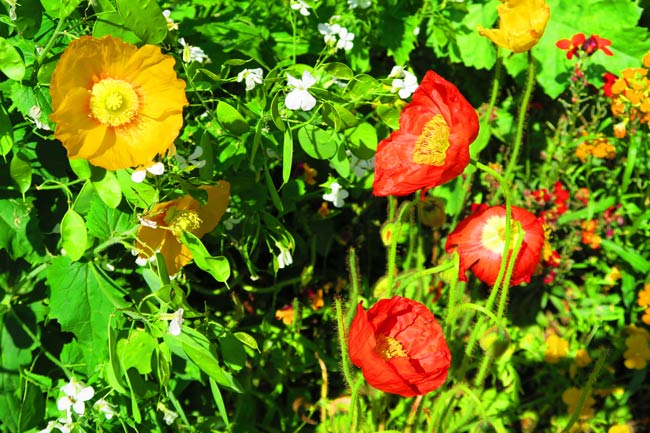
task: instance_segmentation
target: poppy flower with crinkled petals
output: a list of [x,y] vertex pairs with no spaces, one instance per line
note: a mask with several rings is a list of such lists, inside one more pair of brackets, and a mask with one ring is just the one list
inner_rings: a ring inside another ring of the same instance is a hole
[[[448,237],[445,248],[448,254],[456,250],[460,257],[460,273],[459,278],[463,281],[467,281],[466,272],[470,270],[475,274],[478,279],[490,285],[494,285],[498,275],[502,260],[506,239],[506,206],[495,206],[471,215],[459,223]],[[512,205],[511,234],[509,259],[516,242],[523,235],[523,240],[517,257],[511,277],[510,284],[515,285],[529,281],[539,262],[545,238],[542,222],[533,214],[521,208]],[[522,225],[518,231],[516,222]]]
[[515,53],[520,53],[530,50],[539,40],[542,36],[550,17],[550,9],[544,0],[502,0],[502,4],[497,7],[497,12],[499,16],[499,29],[485,29],[478,25],[479,34],[488,38],[494,43]]
[[349,331],[348,349],[351,361],[362,370],[364,377],[369,384],[382,391],[408,397],[425,394],[438,388],[445,382],[451,361],[451,355],[440,326],[428,308],[421,303],[402,297],[396,296],[389,299],[380,300],[367,311],[359,304]]
[[110,36],[105,36],[100,39],[89,36],[83,36],[71,42],[62,55],[52,76],[50,89],[53,111],[50,117],[56,124],[54,136],[61,141],[71,159],[84,159],[96,166],[112,170],[127,168],[149,167],[158,155],[175,152],[174,142],[183,124],[183,108],[187,103],[185,92],[185,82],[176,77],[173,57],[162,54],[160,48],[152,45],[145,45],[140,48]]
[[478,118],[476,112],[454,85],[432,71],[428,71],[413,95],[412,100],[401,113],[399,129],[378,144],[375,160],[375,174],[373,186],[373,194],[379,196],[403,196],[424,188],[425,190],[445,183],[461,174],[470,161],[469,146],[476,138],[479,128]]
[[207,192],[207,201],[204,205],[190,195],[185,196],[169,201],[156,204],[149,213],[140,218],[141,225],[138,231],[136,245],[139,257],[143,259],[151,258],[156,252],[160,252],[164,258],[168,274],[174,275],[193,258],[191,252],[180,240],[182,232],[190,232],[199,238],[212,231],[216,226],[225,212],[228,205],[230,192],[230,184],[225,181],[220,181],[216,185],[204,186],[198,188]]

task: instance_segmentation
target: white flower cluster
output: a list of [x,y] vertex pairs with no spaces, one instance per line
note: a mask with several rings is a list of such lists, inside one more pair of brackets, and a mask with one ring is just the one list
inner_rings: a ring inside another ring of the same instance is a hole
[[348,51],[352,49],[354,45],[353,41],[355,37],[354,33],[348,31],[348,29],[337,24],[321,23],[317,25],[319,32],[324,36],[324,40],[327,45],[335,47],[337,50],[342,49]]
[[304,71],[300,80],[287,73],[287,81],[289,86],[293,88],[285,97],[285,106],[291,110],[296,110],[300,109],[304,111],[308,111],[314,108],[316,101],[315,97],[308,92],[308,90],[316,81],[312,74],[307,71]]
[[310,15],[309,11],[310,7],[304,0],[291,0],[291,9],[296,10],[298,10],[301,15],[305,16],[309,16]]
[[337,208],[343,207],[345,203],[345,198],[349,197],[349,192],[343,188],[338,182],[335,181],[330,184],[330,190],[331,192],[323,194],[323,199],[327,201],[332,203]]
[[206,53],[199,47],[188,44],[182,37],[178,41],[182,47],[180,51],[182,58],[185,63],[189,63],[195,61],[199,63],[210,62],[210,60]]
[[245,81],[245,90],[249,91],[254,89],[257,84],[262,84],[263,80],[263,70],[260,68],[256,68],[252,69],[245,69],[240,72],[237,77],[237,82]]
[[398,93],[398,94],[401,99],[407,99],[413,94],[418,87],[418,81],[414,74],[406,70],[401,66],[396,66],[392,68],[391,72],[388,76],[389,78],[393,78],[391,91]]
[[371,6],[372,2],[371,0],[347,0],[348,5],[350,9],[354,9],[358,7],[358,8],[365,9]]

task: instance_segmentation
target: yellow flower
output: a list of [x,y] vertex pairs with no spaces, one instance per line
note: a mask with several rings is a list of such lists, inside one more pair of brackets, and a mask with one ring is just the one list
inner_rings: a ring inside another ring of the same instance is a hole
[[108,35],[100,39],[89,36],[84,36],[70,43],[61,57],[52,76],[50,91],[52,99],[53,112],[50,117],[56,124],[54,135],[61,141],[71,159],[85,159],[94,165],[111,170],[134,167],[148,167],[158,154],[175,153],[174,142],[183,124],[183,108],[187,103],[185,92],[185,82],[177,78],[174,68],[174,58],[162,54],[159,47],[148,45],[139,48]]
[[[567,409],[569,414],[573,414],[577,409],[578,403],[583,390],[575,387],[571,387],[564,391],[562,395],[562,401],[567,405]],[[580,418],[591,418],[594,414],[594,410],[593,406],[595,403],[595,401],[591,395],[587,395],[580,412]]]
[[631,433],[631,431],[630,427],[626,424],[618,424],[614,425],[609,428],[607,433]]
[[634,333],[625,339],[625,343],[628,349],[624,353],[623,355],[625,359],[624,364],[628,369],[635,369],[640,370],[645,368],[649,360],[650,362],[650,352],[649,339],[647,334],[639,333]]
[[650,307],[650,283],[646,283],[641,291],[638,292],[638,305],[642,307]]
[[498,29],[485,29],[478,25],[479,34],[487,37],[496,44],[517,53],[528,51],[537,43],[543,34],[548,21],[550,17],[550,9],[544,0],[502,0],[503,4],[499,5],[497,9],[500,21]]
[[223,180],[213,186],[205,186],[199,187],[207,192],[207,203],[203,204],[189,195],[169,201],[156,204],[150,212],[141,219],[142,224],[138,231],[136,246],[138,250],[140,258],[151,258],[157,251],[163,255],[169,276],[173,275],[192,260],[192,256],[189,250],[180,240],[181,232],[190,232],[200,238],[214,229],[225,212],[228,204],[230,191],[230,184]]
[[592,361],[592,359],[586,349],[579,349],[576,353],[575,358],[575,362],[577,366],[581,368],[584,367],[588,366]]
[[275,318],[282,321],[286,325],[292,325],[294,318],[294,309],[293,305],[289,305],[281,309],[276,310],[275,314]]
[[549,363],[557,363],[561,358],[565,358],[568,354],[569,345],[568,341],[565,340],[555,334],[551,334],[545,339],[546,349],[544,356],[544,360]]

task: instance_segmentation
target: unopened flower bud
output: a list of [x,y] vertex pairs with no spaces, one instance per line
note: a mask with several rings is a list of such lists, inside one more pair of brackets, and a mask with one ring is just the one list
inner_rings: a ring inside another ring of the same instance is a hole
[[445,202],[437,197],[429,196],[423,201],[418,202],[418,215],[420,220],[423,225],[436,229],[441,227],[445,222]]
[[494,358],[499,358],[505,352],[509,345],[511,340],[505,328],[494,326],[486,331],[479,341],[479,344],[486,354]]

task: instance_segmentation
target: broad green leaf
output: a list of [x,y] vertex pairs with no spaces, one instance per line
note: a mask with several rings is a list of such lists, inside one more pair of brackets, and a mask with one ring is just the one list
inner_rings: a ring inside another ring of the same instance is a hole
[[236,332],[232,335],[236,338],[250,348],[254,350],[259,352],[259,348],[257,342],[254,337],[244,332]]
[[283,147],[282,166],[282,172],[283,184],[286,184],[289,180],[291,175],[291,171],[293,159],[293,148],[294,144],[292,131],[289,129],[284,131]]
[[3,105],[0,105],[0,156],[5,156],[9,153],[13,146],[14,141],[13,138],[13,129],[7,112]]
[[136,329],[129,334],[128,339],[119,340],[117,343],[116,353],[119,359],[124,373],[131,368],[135,368],[141,375],[147,374],[152,372],[152,356],[156,348],[158,343],[156,339],[144,330]]
[[92,184],[99,196],[106,205],[111,208],[115,208],[120,204],[122,197],[122,193],[121,186],[114,172],[94,167],[92,169]]
[[49,15],[53,18],[65,19],[74,11],[81,2],[81,0],[40,0],[43,7],[47,13]]
[[117,348],[116,335],[112,328],[108,328],[108,352],[109,360],[104,365],[104,378],[110,387],[122,394],[127,395],[128,393],[123,377],[120,373],[121,372],[119,359],[117,353]]
[[2,349],[0,353],[1,364],[3,369],[15,371],[19,371],[21,367],[28,365],[32,362],[32,351],[34,347],[38,346],[38,342],[34,341],[23,328],[21,322],[24,323],[32,334],[38,336],[39,333],[34,313],[27,306],[21,305],[16,305],[12,307],[12,311],[0,316],[0,346]]
[[132,181],[131,176],[127,170],[119,170],[115,172],[122,192],[127,201],[133,205],[142,208],[148,208],[153,204],[158,201],[159,193],[155,188],[146,182],[138,183]]
[[224,256],[215,257],[211,256],[199,238],[189,232],[182,232],[181,239],[184,245],[187,246],[191,253],[197,266],[203,270],[209,273],[219,282],[225,282],[230,276],[230,268],[228,260]]
[[298,130],[298,140],[303,150],[311,157],[315,159],[330,159],[335,155],[338,148],[338,144],[333,138],[333,134],[312,125],[306,125]]
[[340,146],[337,153],[334,158],[330,159],[330,163],[343,178],[347,178],[350,173],[350,162],[346,153],[344,146]]
[[216,112],[219,123],[227,130],[237,136],[241,135],[249,130],[249,126],[245,119],[235,108],[223,101],[218,102]]
[[221,350],[220,350],[224,363],[231,369],[236,372],[241,370],[244,368],[246,361],[246,353],[244,349],[243,344],[241,341],[230,334],[225,334],[227,335],[218,338],[219,343]]
[[45,397],[42,390],[32,383],[25,380],[23,387],[19,420],[19,431],[27,431],[38,426],[45,415]]
[[141,0],[137,1],[129,0],[117,0],[116,4],[118,12],[123,19],[125,26],[136,34],[143,42],[151,44],[160,44],[168,34],[167,24],[160,7],[155,0]]
[[11,259],[15,260],[19,258],[23,258],[31,263],[36,263],[42,261],[46,254],[44,246],[44,242],[41,230],[39,228],[39,220],[33,202],[34,198],[29,198],[25,200],[9,199],[4,199],[0,200],[0,249],[6,249]]
[[461,59],[466,66],[481,69],[491,69],[494,65],[496,61],[496,51],[491,41],[487,38],[479,35],[476,27],[480,25],[485,28],[491,28],[497,17],[497,5],[500,3],[496,0],[492,0],[484,4],[470,4],[466,7],[468,12],[463,19],[462,22],[455,25],[455,31],[456,41]]
[[354,78],[354,73],[350,67],[343,63],[335,62],[331,62],[333,63],[328,63],[323,65],[323,69],[330,75],[336,78],[344,80],[350,80]]
[[117,209],[107,207],[102,201],[95,200],[91,202],[89,212],[86,218],[86,224],[89,234],[105,241],[111,239],[118,239],[126,236],[128,231],[133,229],[135,225],[130,214],[128,214]]
[[92,173],[91,167],[88,161],[83,159],[70,159],[69,163],[73,171],[78,177],[80,179],[88,179],[91,177]]
[[72,262],[68,256],[58,256],[52,262],[51,266],[47,270],[47,283],[50,288],[50,308],[49,317],[58,321],[63,331],[73,333],[84,353],[86,363],[85,367],[86,371],[93,372],[96,365],[107,360],[109,319],[117,308],[124,308],[128,305],[123,299],[117,285],[92,263]]
[[65,255],[73,261],[78,261],[83,255],[86,249],[88,239],[86,226],[83,218],[76,212],[72,209],[69,209],[64,216],[60,224],[61,242],[61,248],[65,251]]
[[20,0],[19,7],[16,8],[16,19],[15,21],[18,31],[23,38],[32,38],[38,31],[41,25],[43,8],[39,0]]
[[10,175],[12,179],[18,187],[18,189],[23,195],[30,189],[32,178],[32,170],[30,161],[19,151],[12,159],[10,163]]
[[375,154],[378,142],[377,133],[374,127],[370,123],[364,122],[358,125],[354,128],[346,132],[348,145],[352,153],[363,160],[372,158]]
[[18,51],[16,49],[7,39],[0,37],[0,70],[9,78],[16,81],[22,80],[26,71],[24,62]]
[[3,370],[0,370],[0,418],[3,424],[2,426],[11,432],[20,431],[18,427],[20,410],[20,401],[19,397],[20,391],[20,375],[16,372],[7,372]]
[[119,38],[126,42],[133,44],[138,44],[143,41],[132,31],[128,28],[120,14],[116,11],[112,12],[103,12],[97,15],[97,20],[94,22],[92,34],[95,37],[99,38],[106,35],[111,35]]
[[369,75],[364,74],[360,74],[355,77],[348,85],[348,92],[353,98],[364,99],[369,98],[377,92],[382,86],[380,82],[373,77]]
[[242,392],[240,385],[237,383],[231,375],[223,370],[215,356],[206,348],[199,345],[188,344],[183,342],[181,346],[191,361],[199,367],[199,369],[205,373],[219,384],[223,386],[227,387],[236,392]]
[[377,104],[376,111],[381,120],[389,127],[394,130],[399,129],[399,122],[401,111],[393,105],[383,104]]

